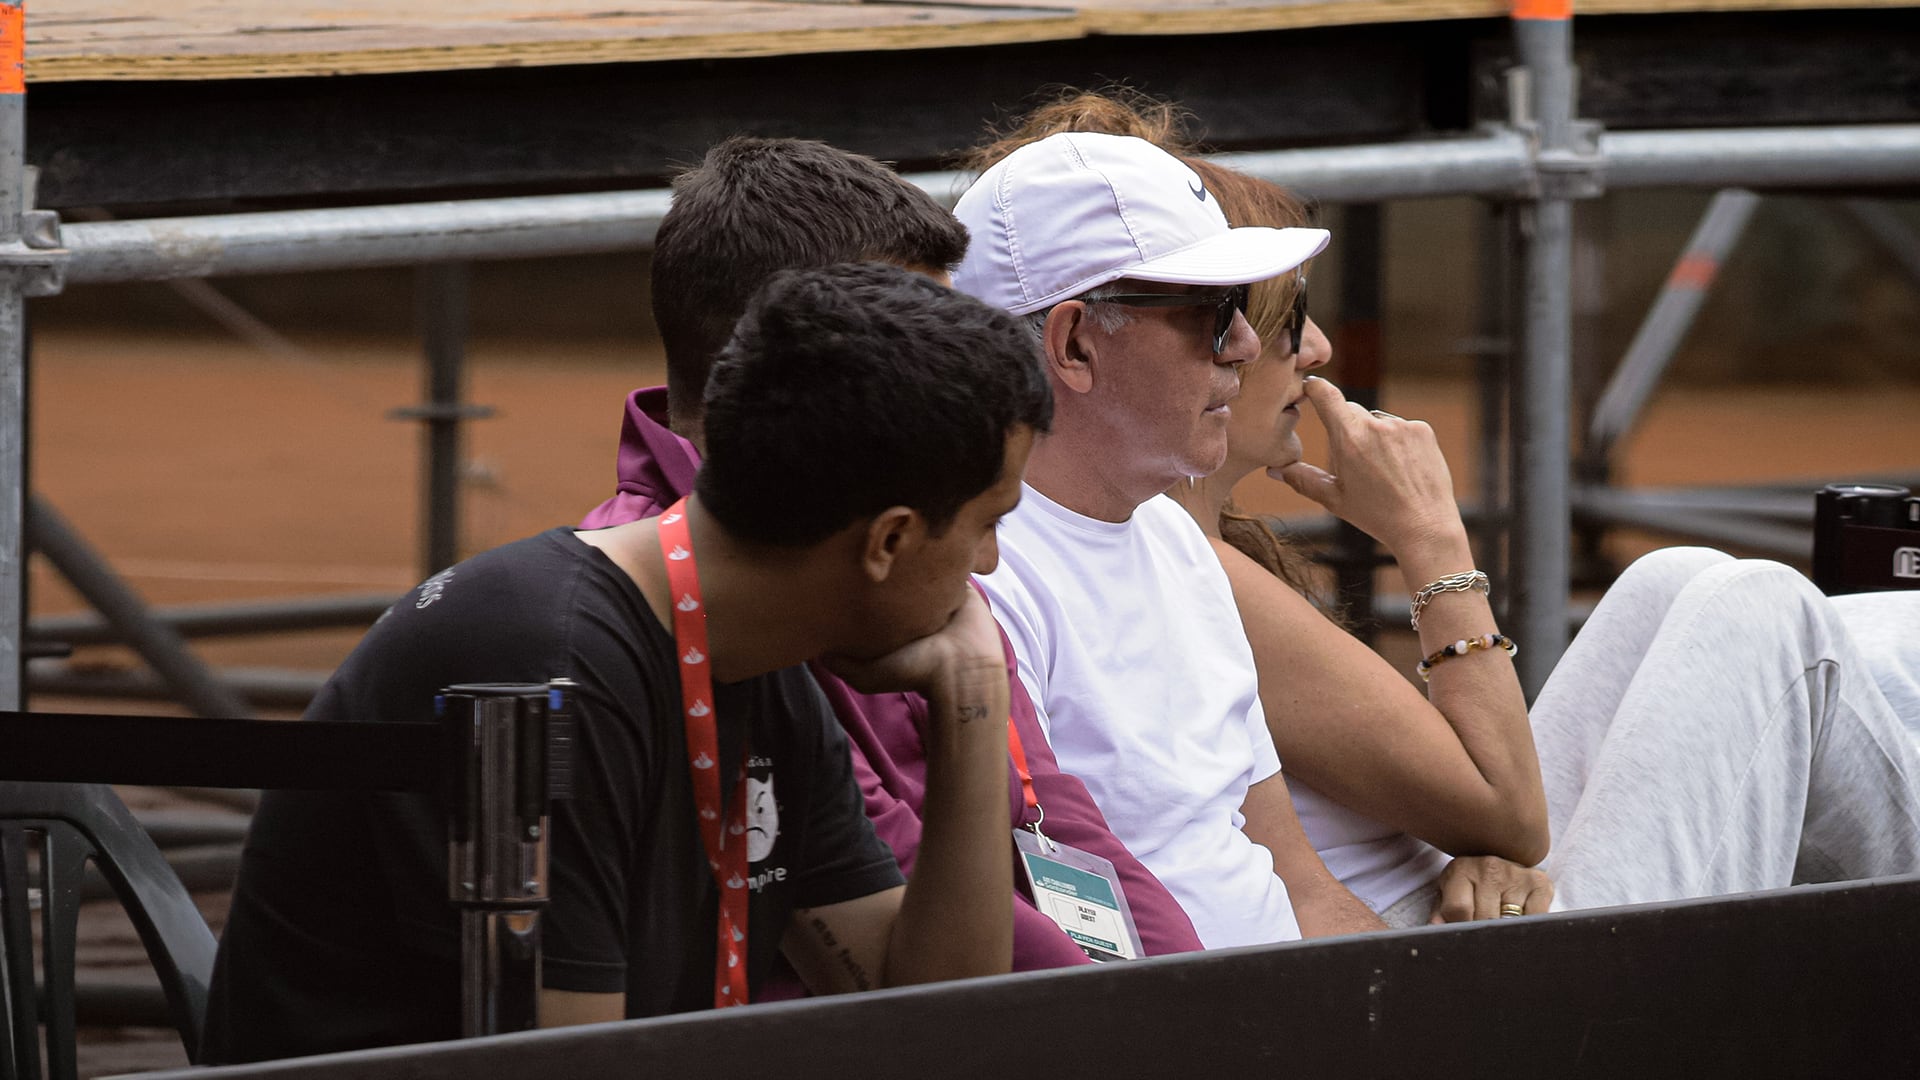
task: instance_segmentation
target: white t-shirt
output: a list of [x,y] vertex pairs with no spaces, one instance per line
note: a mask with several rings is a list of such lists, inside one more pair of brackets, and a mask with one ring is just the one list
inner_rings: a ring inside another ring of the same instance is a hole
[[1333,876],[1377,913],[1383,912],[1414,891],[1435,881],[1452,857],[1421,840],[1365,816],[1319,793],[1295,776],[1286,782],[1304,832]]
[[1069,511],[1028,486],[1018,507],[999,526],[1000,567],[981,581],[1018,657],[1019,671],[1061,767],[1083,780],[1120,840],[1168,887],[1209,949],[1298,939],[1300,932],[1284,883],[1274,874],[1270,851],[1246,837],[1241,807],[1250,787],[1281,768],[1259,702],[1253,658],[1224,572],[1207,540],[1185,511],[1163,495],[1146,502],[1124,524],[1100,521]]

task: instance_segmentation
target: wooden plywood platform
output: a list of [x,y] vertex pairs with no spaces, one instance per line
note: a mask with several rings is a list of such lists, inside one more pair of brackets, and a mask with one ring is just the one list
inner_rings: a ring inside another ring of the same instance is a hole
[[[1504,16],[1509,6],[1502,0],[883,0],[632,0],[627,4],[573,0],[345,0],[334,3],[277,3],[272,0],[187,0],[166,6],[129,0],[28,0],[28,81],[209,80],[393,73],[1036,43],[1101,35],[1199,34]],[[1912,6],[1880,0],[1594,0],[1577,4],[1585,14]]]
[[963,5],[772,2],[768,0],[646,0],[623,6],[583,4],[566,0],[363,0],[359,3],[274,5],[270,0],[209,0],[166,13],[135,13],[127,0],[51,0],[28,10],[29,82],[149,79],[220,79],[409,72],[924,47],[937,44],[980,45],[1071,37],[1077,33],[1071,10],[1015,7],[975,8]]

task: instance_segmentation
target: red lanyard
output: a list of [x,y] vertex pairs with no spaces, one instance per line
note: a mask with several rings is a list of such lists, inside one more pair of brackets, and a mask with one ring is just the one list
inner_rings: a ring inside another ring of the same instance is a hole
[[746,747],[744,742],[731,806],[722,820],[717,735],[705,613],[683,498],[659,518],[658,532],[673,600],[673,630],[678,650],[688,756],[694,801],[711,868],[720,893],[715,958],[714,1008],[748,1004],[746,965],[749,897],[745,832]]
[[1007,737],[1009,751],[1019,779],[1021,783],[1025,808],[1030,811],[1038,810],[1039,806],[1032,778],[1022,742],[1013,720],[1009,716]]
[[1024,747],[1013,719],[1009,716],[1007,733],[1009,751],[1022,787],[1023,802],[1026,810],[1032,812],[1035,818],[1030,824],[1022,823],[1027,828],[1040,840],[1044,850],[1050,852],[1055,846],[1054,842],[1046,836],[1041,827],[1045,817],[1044,812],[1038,801]]

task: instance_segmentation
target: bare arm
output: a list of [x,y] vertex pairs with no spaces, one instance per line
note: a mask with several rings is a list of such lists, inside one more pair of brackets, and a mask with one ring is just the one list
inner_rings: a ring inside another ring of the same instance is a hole
[[[1438,685],[1432,703],[1373,651],[1327,619],[1296,592],[1229,544],[1215,543],[1227,571],[1258,668],[1261,698],[1275,745],[1288,771],[1343,805],[1453,853],[1495,854],[1531,864],[1544,855],[1544,809],[1532,820],[1529,799],[1543,799],[1523,711],[1518,725],[1501,725],[1499,711],[1477,710],[1470,694],[1446,694],[1456,679]],[[1443,665],[1434,672],[1436,684],[1449,673]]]
[[906,887],[840,904],[797,911],[783,943],[790,960],[815,992],[835,992],[1001,973],[1011,970],[1013,869],[1007,808],[1007,670],[997,627],[984,600],[968,588],[966,602],[946,629],[879,661],[858,665],[833,661],[834,671],[860,690],[905,686],[920,688],[929,701],[929,722],[925,737],[929,775],[922,807],[922,836],[912,879]]
[[795,910],[782,943],[783,952],[808,988],[817,994],[845,993],[873,989],[883,985],[891,930],[897,920],[907,888],[903,886],[836,905]]
[[[1341,803],[1456,854],[1491,854],[1529,865],[1544,859],[1549,844],[1545,798],[1522,693],[1512,665],[1501,656],[1477,653],[1437,665],[1426,697],[1365,646],[1320,616],[1305,600],[1235,550],[1217,542],[1259,666],[1262,699],[1277,746],[1290,771]],[[1333,384],[1315,378],[1308,383],[1309,399],[1328,430],[1332,472],[1299,463],[1282,471],[1287,483],[1379,539],[1394,554],[1410,593],[1443,576],[1472,568],[1473,562],[1444,461],[1430,427],[1421,422],[1375,417],[1345,401]],[[1453,641],[1498,630],[1486,598],[1476,592],[1440,594],[1426,609],[1420,629],[1422,650],[1428,654]]]
[[1282,776],[1277,773],[1251,787],[1242,808],[1247,836],[1271,851],[1276,874],[1284,881],[1304,937],[1314,937],[1382,929],[1385,924],[1330,873],[1304,834]]
[[995,624],[984,600],[969,589],[967,614],[982,621],[988,659],[974,667],[958,671],[928,689],[929,721],[925,739],[928,758],[928,779],[922,806],[922,845],[889,942],[886,985],[899,985],[1011,971],[1013,868],[1007,806],[1007,760],[1008,676]]

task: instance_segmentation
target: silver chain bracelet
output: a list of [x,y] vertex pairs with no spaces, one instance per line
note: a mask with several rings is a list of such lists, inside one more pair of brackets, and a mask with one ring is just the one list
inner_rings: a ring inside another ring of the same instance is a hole
[[1484,595],[1489,594],[1490,584],[1488,576],[1480,570],[1475,569],[1439,578],[1417,591],[1411,599],[1410,612],[1412,628],[1417,631],[1423,611],[1434,598],[1442,593],[1455,592],[1478,591]]

